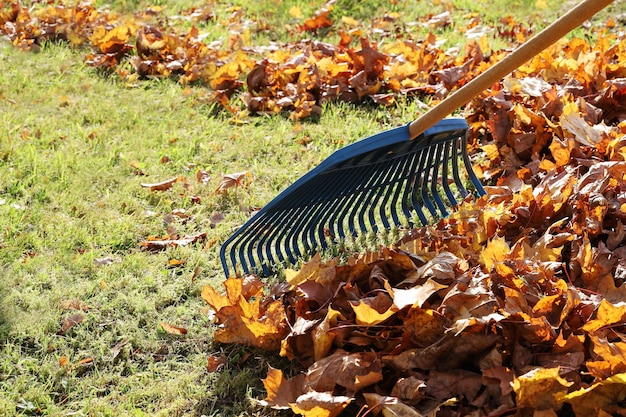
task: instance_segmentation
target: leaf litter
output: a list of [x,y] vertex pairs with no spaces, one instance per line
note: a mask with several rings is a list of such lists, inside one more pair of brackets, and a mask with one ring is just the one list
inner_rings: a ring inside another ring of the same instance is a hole
[[[298,271],[287,271],[287,281],[268,288],[255,275],[225,280],[225,294],[207,285],[201,295],[216,314],[215,342],[252,345],[292,360],[291,369],[269,368],[264,384],[267,395],[261,404],[303,415],[335,416],[352,406],[362,415],[554,415],[570,411],[580,416],[625,415],[626,325],[626,244],[626,40],[618,33],[611,33],[614,23],[596,31],[596,43],[577,38],[559,41],[467,105],[465,110],[470,129],[470,150],[478,176],[488,184],[486,196],[463,202],[450,216],[431,226],[412,230],[395,245],[352,257],[345,263],[315,257]],[[249,114],[289,112],[295,120],[320,114],[322,103],[337,100],[391,105],[400,96],[442,98],[508,54],[506,50],[491,50],[488,40],[489,33],[519,44],[533,33],[529,28],[510,19],[491,29],[476,17],[465,31],[469,42],[463,52],[444,51],[433,33],[418,41],[398,36],[380,46],[361,29],[343,32],[337,45],[311,40],[260,47],[244,46],[245,30],[235,31],[226,44],[202,42],[203,36],[195,26],[182,35],[155,22],[156,9],[137,14],[131,19],[96,9],[88,3],[50,5],[36,10],[5,2],[0,17],[1,32],[17,47],[36,50],[45,39],[63,40],[89,48],[86,64],[110,70],[131,81],[144,77],[176,77],[183,84],[200,83],[210,91],[208,99],[235,113],[241,110],[231,99],[238,94]],[[295,29],[313,33],[334,26],[331,0]],[[206,237],[203,233],[181,238],[148,239],[143,245],[150,250],[193,243]],[[389,35],[399,16],[392,14],[371,23],[373,28]],[[195,9],[182,14],[195,22],[216,19],[211,10]],[[452,24],[449,14],[431,16],[423,24],[434,29]],[[238,186],[245,173],[225,175],[217,192]],[[84,316],[79,312],[62,321],[60,335],[82,322]],[[153,191],[166,190],[181,178],[141,185]],[[218,373],[224,362],[222,357],[210,357],[207,370]],[[161,322],[166,333],[184,334],[186,329]],[[352,28],[360,23],[346,15],[341,22]],[[209,173],[197,172],[198,183],[206,184]],[[83,305],[69,300],[66,308],[84,310]]]

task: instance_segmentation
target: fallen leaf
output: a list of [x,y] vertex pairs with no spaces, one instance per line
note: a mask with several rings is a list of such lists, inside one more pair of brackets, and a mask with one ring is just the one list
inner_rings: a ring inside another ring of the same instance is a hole
[[65,300],[61,301],[60,307],[63,309],[68,310],[70,309],[77,310],[85,311],[86,312],[92,309],[93,307],[82,301],[77,299],[67,299],[69,300]]
[[208,356],[207,363],[207,373],[213,373],[218,372],[224,367],[227,362],[227,358],[225,356],[217,354],[213,354]]
[[161,322],[158,327],[163,330],[166,333],[171,335],[180,336],[186,335],[188,331],[186,330],[188,329],[176,326],[175,326],[165,322]]
[[69,330],[73,327],[81,323],[84,319],[84,315],[80,313],[78,313],[70,316],[65,319],[62,323],[60,328],[57,332],[57,335],[64,336],[68,330]]
[[238,187],[241,183],[245,177],[250,175],[248,171],[241,172],[230,174],[223,174],[223,177],[216,191],[219,194],[223,194],[227,193],[227,190],[234,187]]
[[515,378],[513,384],[513,388],[516,394],[518,406],[523,408],[528,407],[541,410],[549,409],[555,406],[567,391],[573,383],[564,379],[559,375],[560,368],[550,368],[544,369],[538,368],[530,371],[525,374]]
[[282,372],[278,369],[269,366],[267,377],[262,381],[267,394],[266,398],[263,403],[275,409],[290,409],[291,405],[296,403],[297,399],[303,392],[304,374],[299,374],[290,379],[285,379]]
[[193,235],[188,235],[182,238],[178,239],[163,239],[159,240],[155,239],[151,239],[141,242],[141,246],[147,250],[154,251],[158,251],[163,250],[169,247],[184,246],[198,242],[203,240],[207,237],[205,232],[200,232]]
[[178,176],[163,181],[158,183],[140,183],[141,187],[147,188],[151,191],[164,191],[171,188],[174,184],[180,181],[184,181],[186,179],[182,176]]

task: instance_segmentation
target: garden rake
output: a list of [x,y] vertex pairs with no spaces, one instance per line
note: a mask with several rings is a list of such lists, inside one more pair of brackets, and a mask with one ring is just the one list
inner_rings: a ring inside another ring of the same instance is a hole
[[568,33],[608,5],[613,0],[584,0],[534,37],[411,123],[358,141],[337,151],[282,192],[253,216],[224,242],[219,253],[226,276],[251,273],[270,275],[279,265],[294,264],[303,257],[327,248],[344,238],[404,225],[412,227],[417,219],[425,226],[437,218],[448,216],[448,208],[457,205],[458,199],[468,196],[466,185],[471,184],[477,194],[482,195],[485,191],[474,173],[467,153],[466,138],[467,125],[464,119],[446,117]]

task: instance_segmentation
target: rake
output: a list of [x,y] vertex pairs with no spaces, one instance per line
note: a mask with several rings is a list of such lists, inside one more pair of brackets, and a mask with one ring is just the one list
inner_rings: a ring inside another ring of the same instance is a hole
[[255,273],[267,276],[273,273],[279,265],[293,264],[316,251],[324,250],[349,236],[372,233],[398,226],[414,226],[416,221],[426,225],[438,218],[447,216],[449,208],[456,206],[459,199],[468,196],[467,186],[471,185],[478,195],[486,193],[474,173],[467,153],[466,138],[467,124],[463,118],[445,118],[447,116],[607,6],[613,0],[584,0],[505,58],[459,89],[411,123],[360,140],[337,151],[278,195],[228,238],[221,247],[220,256],[225,275]]

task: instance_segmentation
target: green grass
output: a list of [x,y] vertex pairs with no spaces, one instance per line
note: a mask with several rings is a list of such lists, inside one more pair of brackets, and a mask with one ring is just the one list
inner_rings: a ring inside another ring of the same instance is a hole
[[[199,294],[203,285],[218,285],[224,278],[218,259],[219,244],[247,217],[248,208],[261,206],[336,149],[377,132],[411,121],[419,111],[418,103],[406,102],[387,109],[341,104],[326,105],[320,118],[297,125],[286,116],[260,116],[235,124],[232,115],[204,103],[205,90],[201,85],[184,88],[169,80],[142,81],[134,86],[83,65],[84,50],[74,50],[63,44],[46,44],[39,53],[22,52],[2,41],[0,51],[0,277],[0,415],[83,415],[87,416],[198,415],[268,415],[268,411],[254,407],[247,397],[263,397],[261,381],[271,357],[243,348],[212,345],[212,326]],[[472,12],[486,13],[484,21],[495,22],[500,8],[483,1],[396,2],[338,0],[333,13],[367,21],[388,11],[402,12],[402,22],[423,22],[429,14],[451,10],[455,24],[439,33],[453,44],[464,41],[456,31]],[[256,2],[232,1],[233,5],[247,5],[246,16],[264,19],[268,27],[255,34],[255,42],[262,43],[277,38],[287,42],[306,34],[291,33],[284,25],[298,23],[288,14],[291,6],[301,7],[304,15],[311,15],[323,2],[265,0]],[[181,234],[207,232],[206,242],[155,253],[140,250],[143,239],[167,233],[166,216],[176,209],[185,209],[189,218],[172,223]],[[550,8],[540,13],[533,10],[534,1],[497,2],[512,12],[538,22],[556,15],[561,3],[549,2]],[[77,312],[61,308],[64,301],[78,299],[91,306],[81,323],[62,336],[56,334],[63,320]],[[222,173],[250,171],[250,182],[225,196],[214,193]],[[219,18],[202,26],[216,38],[224,36],[229,4],[208,2]],[[157,182],[176,176],[188,177],[193,189],[186,189],[178,184],[168,191],[151,192],[139,184]],[[208,374],[205,369],[208,354],[220,352],[229,359],[221,372]],[[175,338],[159,330],[161,321],[189,329],[187,335]],[[176,14],[194,4],[188,1],[162,2],[164,13]],[[120,1],[108,4],[121,11],[145,8],[144,2]],[[200,169],[210,172],[211,179],[207,185],[196,182],[195,173]],[[213,211],[223,212],[225,219],[214,228],[208,227]],[[425,30],[419,25],[402,28],[416,38]],[[168,262],[175,259],[185,263],[172,269]]]

